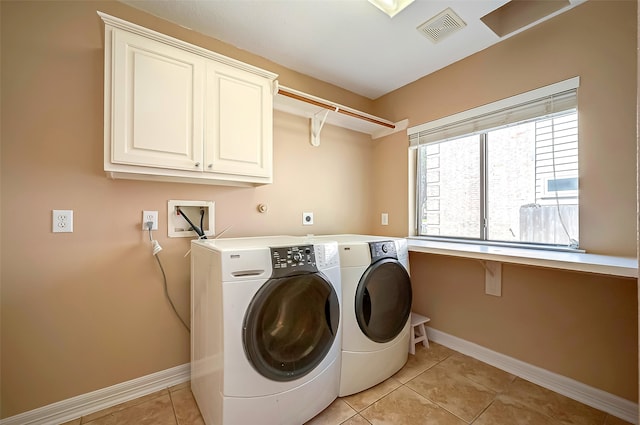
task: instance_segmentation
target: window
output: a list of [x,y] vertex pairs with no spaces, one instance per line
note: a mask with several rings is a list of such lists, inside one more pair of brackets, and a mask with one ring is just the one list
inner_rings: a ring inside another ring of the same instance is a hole
[[457,115],[409,129],[410,147],[416,150],[416,235],[425,237],[467,239],[485,242],[527,244],[578,247],[578,125],[576,90],[578,82],[576,78]]

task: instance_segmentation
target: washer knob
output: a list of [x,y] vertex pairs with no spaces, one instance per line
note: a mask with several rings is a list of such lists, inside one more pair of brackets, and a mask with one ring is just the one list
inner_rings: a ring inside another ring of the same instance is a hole
[[382,244],[381,248],[384,253],[387,253],[388,252],[388,248],[386,244]]

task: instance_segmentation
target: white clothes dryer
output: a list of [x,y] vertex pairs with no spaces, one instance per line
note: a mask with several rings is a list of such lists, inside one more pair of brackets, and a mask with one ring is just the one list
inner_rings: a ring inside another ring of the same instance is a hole
[[236,425],[257,424],[300,425],[313,417],[328,406],[338,395],[340,374],[341,316],[341,285],[337,242],[301,243],[302,238],[280,237],[201,240],[192,242],[191,263],[192,314],[191,319],[191,388],[206,425]]
[[338,242],[340,256],[343,308],[342,360],[339,396],[344,396],[356,393],[376,385],[394,374],[403,367],[407,360],[410,335],[410,316],[412,300],[412,291],[409,273],[408,252],[406,239],[380,236],[358,235],[329,235],[327,236],[314,236],[307,239],[315,241],[334,240]]

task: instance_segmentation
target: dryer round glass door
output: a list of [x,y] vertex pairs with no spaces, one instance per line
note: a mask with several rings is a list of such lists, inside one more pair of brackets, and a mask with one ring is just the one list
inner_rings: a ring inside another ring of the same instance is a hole
[[290,381],[306,375],[322,362],[335,340],[340,318],[340,309],[337,293],[321,272],[268,280],[258,291],[251,302],[245,315],[243,330],[243,340],[245,353],[256,371],[267,378],[277,381]]
[[359,327],[368,338],[376,342],[383,343],[393,340],[402,330],[405,326],[411,311],[412,293],[410,278],[406,270],[397,260],[388,258],[374,263],[367,269],[361,278],[356,290],[355,303],[355,313]]

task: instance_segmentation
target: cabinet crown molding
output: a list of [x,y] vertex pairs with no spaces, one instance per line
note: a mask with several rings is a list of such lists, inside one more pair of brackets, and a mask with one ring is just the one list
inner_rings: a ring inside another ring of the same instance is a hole
[[96,11],[106,25],[124,30],[173,46],[193,53],[228,65],[246,71],[274,81],[279,75],[268,71],[212,51],[155,31],[110,15],[100,11]]

